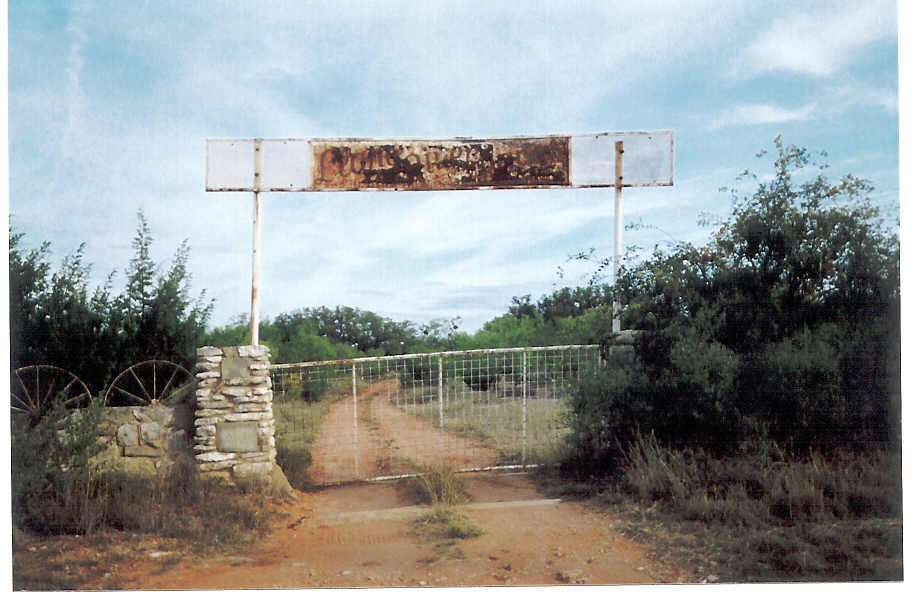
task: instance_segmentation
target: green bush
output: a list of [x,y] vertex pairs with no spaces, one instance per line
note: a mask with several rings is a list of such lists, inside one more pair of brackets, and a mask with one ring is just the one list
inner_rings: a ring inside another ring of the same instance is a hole
[[77,412],[70,412],[59,402],[35,426],[11,425],[12,479],[11,499],[14,526],[44,533],[63,533],[86,532],[97,527],[101,520],[93,500],[100,469],[90,462],[91,458],[102,451],[104,445],[96,439],[103,406],[96,400],[89,407]]
[[223,546],[245,540],[251,534],[261,532],[268,526],[270,513],[263,508],[264,504],[244,496],[232,485],[201,476],[193,459],[181,458],[162,473],[154,476],[129,475],[97,463],[92,460],[106,445],[97,435],[103,407],[95,401],[87,409],[74,412],[57,405],[33,427],[13,426],[11,433],[12,455],[12,517],[16,527],[42,534],[91,534],[108,528],[158,534],[164,537],[184,538],[202,547]]

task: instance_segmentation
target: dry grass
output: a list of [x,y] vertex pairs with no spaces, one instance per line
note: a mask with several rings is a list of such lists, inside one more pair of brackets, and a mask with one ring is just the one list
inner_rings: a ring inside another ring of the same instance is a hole
[[613,480],[570,484],[558,488],[556,492],[589,496],[611,510],[614,528],[650,546],[662,561],[678,563],[703,577],[714,576],[722,582],[865,581],[902,579],[902,510],[900,457],[894,453],[842,454],[829,457],[815,453],[803,458],[789,457],[775,447],[763,446],[744,456],[717,458],[699,451],[662,448],[653,437],[645,437],[627,452],[627,463],[621,475]]

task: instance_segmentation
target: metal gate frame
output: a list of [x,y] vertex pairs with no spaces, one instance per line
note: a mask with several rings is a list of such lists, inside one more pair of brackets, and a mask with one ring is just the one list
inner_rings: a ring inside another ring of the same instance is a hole
[[[554,389],[564,387],[563,381],[571,386],[573,377],[578,382],[585,366],[589,365],[597,367],[601,364],[601,351],[599,345],[564,345],[558,346],[524,347],[481,349],[340,359],[270,365],[269,371],[276,396],[289,397],[289,389],[295,382],[291,376],[298,374],[297,384],[303,385],[304,377],[322,368],[334,368],[341,380],[351,380],[352,416],[352,439],[356,480],[378,481],[413,477],[416,473],[408,473],[379,476],[361,475],[359,471],[358,452],[358,425],[359,419],[358,382],[366,373],[359,371],[362,366],[378,365],[370,374],[380,377],[390,372],[407,371],[406,362],[423,361],[428,363],[428,367],[422,366],[413,369],[418,373],[429,372],[430,383],[420,377],[420,388],[437,386],[438,410],[438,428],[445,434],[446,380],[458,380],[457,363],[451,364],[454,375],[446,378],[445,361],[460,358],[463,378],[484,380],[479,364],[475,375],[474,362],[476,356],[493,356],[502,355],[503,365],[491,367],[487,363],[487,381],[499,375],[504,381],[507,375],[512,375],[514,386],[518,391],[513,396],[520,401],[521,411],[519,460],[515,463],[460,468],[461,472],[514,470],[538,467],[537,462],[529,464],[528,435],[528,393],[550,388],[557,399]],[[559,353],[559,357],[553,361],[561,362],[568,353],[574,357],[566,360],[569,372],[575,371],[575,376],[564,381],[547,371],[547,357]],[[469,374],[465,374],[464,363],[470,359]],[[397,404],[399,408],[401,388],[396,394]],[[545,367],[540,366],[543,354]],[[517,373],[521,369],[521,381]]]

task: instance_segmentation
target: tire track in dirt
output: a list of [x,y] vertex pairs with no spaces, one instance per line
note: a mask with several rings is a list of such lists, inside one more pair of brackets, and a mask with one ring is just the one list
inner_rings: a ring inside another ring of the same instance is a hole
[[462,468],[494,466],[500,463],[501,457],[497,451],[479,440],[436,428],[425,418],[414,416],[401,410],[390,401],[389,395],[399,389],[399,379],[391,378],[375,382],[356,393],[355,404],[352,397],[348,396],[332,404],[322,426],[320,434],[311,451],[313,460],[308,470],[311,481],[316,484],[332,484],[394,474],[403,474],[418,471],[422,466],[446,463]]
[[369,400],[372,416],[376,418],[387,438],[392,444],[394,455],[400,458],[409,458],[417,465],[434,465],[443,463],[462,468],[497,466],[501,460],[499,453],[493,448],[478,440],[434,427],[428,419],[408,414],[393,404],[387,395],[399,388],[399,379],[389,379],[375,384],[376,389]]

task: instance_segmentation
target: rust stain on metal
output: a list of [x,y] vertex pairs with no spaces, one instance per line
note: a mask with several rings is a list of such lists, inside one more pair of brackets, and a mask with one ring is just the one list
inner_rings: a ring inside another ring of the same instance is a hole
[[315,141],[311,143],[313,162],[312,178],[314,189],[327,190],[388,189],[423,190],[465,189],[482,187],[519,188],[569,185],[570,142],[568,137],[545,137],[477,140],[401,141],[355,140]]

